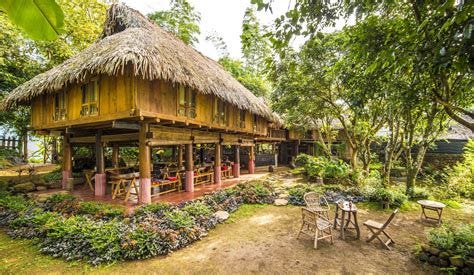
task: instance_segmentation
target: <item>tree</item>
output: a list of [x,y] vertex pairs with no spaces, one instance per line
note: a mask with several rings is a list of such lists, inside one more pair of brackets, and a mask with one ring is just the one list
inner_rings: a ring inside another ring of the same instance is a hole
[[246,69],[250,70],[257,74],[266,74],[266,67],[265,63],[271,58],[271,51],[270,42],[265,35],[265,30],[261,26],[255,14],[255,8],[247,8],[243,19],[241,36],[242,54]]
[[[296,2],[286,14],[276,19],[272,42],[283,56],[289,43],[294,36],[314,37],[321,28],[334,25],[335,20],[341,16],[347,17],[354,16],[360,21],[370,16],[380,16],[380,20],[388,19],[396,17],[400,19],[391,31],[401,33],[400,40],[388,42],[384,44],[394,58],[389,58],[388,51],[382,52],[380,56],[375,58],[372,67],[380,66],[385,68],[390,66],[402,68],[409,64],[413,65],[414,78],[424,78],[424,74],[428,72],[431,89],[422,91],[427,93],[442,106],[444,111],[453,119],[470,129],[474,132],[474,124],[461,116],[461,114],[474,118],[474,114],[470,109],[474,105],[473,80],[474,49],[472,47],[474,40],[474,23],[471,16],[474,12],[474,4],[470,1],[393,1],[389,0],[381,1],[366,1],[362,0],[348,1],[317,1],[304,0]],[[251,0],[260,9],[271,9],[271,0]],[[393,62],[387,62],[387,58]]]
[[186,0],[170,0],[170,10],[164,11],[159,11],[149,14],[148,17],[161,27],[175,35],[185,43],[192,46],[198,43],[198,36],[200,33],[199,23],[201,18],[199,12],[195,11],[194,7]]
[[63,11],[54,0],[44,0],[40,1],[26,0],[4,0],[0,2],[0,11],[5,12],[13,23],[24,31],[32,38],[38,40],[55,40],[62,32],[64,17]]
[[[63,0],[58,1],[66,16],[64,31],[56,41],[36,41],[24,36],[22,31],[8,20],[5,14],[0,14],[0,22],[3,27],[0,31],[0,91],[2,97],[19,85],[52,66],[57,65],[94,42],[99,37],[101,30],[101,25],[105,18],[106,4],[93,0],[76,0],[70,1]],[[5,126],[20,137],[23,142],[23,155],[25,159],[28,155],[28,127],[30,120],[30,107],[22,106],[12,110],[0,112],[0,126]]]

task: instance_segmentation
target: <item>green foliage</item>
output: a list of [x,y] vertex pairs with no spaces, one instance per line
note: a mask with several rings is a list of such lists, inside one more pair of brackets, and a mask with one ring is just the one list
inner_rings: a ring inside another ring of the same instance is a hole
[[182,210],[188,213],[192,216],[194,217],[203,216],[208,216],[212,214],[212,212],[210,208],[205,204],[203,202],[197,201],[186,205],[186,206],[182,208]]
[[114,218],[123,217],[124,211],[123,207],[104,203],[96,202],[82,202],[79,207],[78,212],[78,214],[84,214],[93,216],[97,217],[101,217]]
[[13,23],[20,27],[31,37],[38,40],[52,40],[57,38],[63,31],[64,15],[62,10],[54,0],[26,1],[5,0],[5,1],[0,2],[0,9],[5,12]]
[[4,192],[0,192],[0,207],[18,212],[25,211],[30,204],[31,206],[31,203],[22,196],[13,196],[8,193]]
[[135,215],[139,215],[153,214],[157,216],[162,216],[165,211],[168,211],[172,208],[170,204],[166,203],[158,203],[154,204],[150,204],[138,207],[134,210]]
[[469,140],[464,148],[463,161],[457,163],[451,168],[446,169],[447,177],[446,184],[448,189],[460,196],[467,198],[474,199],[474,140]]
[[305,167],[310,161],[313,157],[309,155],[302,153],[295,158],[295,165],[298,167]]
[[443,223],[442,225],[429,231],[427,235],[430,244],[443,251],[451,251],[465,259],[466,259],[474,253],[474,225],[470,224],[460,224],[456,225],[451,223]]
[[57,182],[61,180],[62,178],[62,172],[60,168],[59,168],[55,170],[46,174],[40,176],[44,179],[44,181],[48,183]]
[[169,211],[164,213],[164,216],[171,222],[171,226],[176,229],[190,227],[194,226],[195,223],[190,213],[180,210],[172,210],[174,211]]
[[218,63],[224,67],[228,72],[244,86],[248,89],[254,94],[259,97],[265,97],[270,94],[271,86],[269,81],[262,77],[262,75],[256,73],[244,66],[240,60],[231,59],[230,57],[223,57],[218,60]]
[[194,45],[198,43],[198,36],[200,33],[199,23],[201,19],[199,14],[187,0],[172,0],[170,4],[171,6],[170,10],[166,11],[159,11],[149,14],[148,17],[161,27],[175,35],[185,43],[189,45]]

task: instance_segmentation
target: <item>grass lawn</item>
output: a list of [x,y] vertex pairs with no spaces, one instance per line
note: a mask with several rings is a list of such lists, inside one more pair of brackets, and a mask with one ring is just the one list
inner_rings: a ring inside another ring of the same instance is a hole
[[[424,265],[413,259],[411,254],[417,243],[425,240],[425,232],[433,226],[419,221],[419,210],[415,205],[400,213],[395,219],[389,229],[397,243],[392,251],[385,250],[377,243],[366,244],[364,240],[356,240],[349,237],[345,242],[335,237],[335,244],[331,245],[323,240],[318,250],[312,249],[312,240],[308,237],[296,238],[300,223],[300,208],[292,206],[280,207],[268,205],[244,205],[225,223],[212,230],[206,238],[167,256],[153,258],[148,260],[119,263],[107,266],[94,267],[80,262],[67,262],[40,254],[30,240],[12,240],[2,232],[0,236],[0,273],[9,274],[28,273],[33,274],[48,273],[52,274],[67,273],[160,273],[172,274],[193,273],[321,273],[406,273],[420,274],[437,272],[432,267]],[[474,202],[465,202],[460,209],[447,208],[443,215],[444,219],[473,223]],[[358,204],[360,225],[368,218],[383,221],[388,217],[389,211],[376,210],[372,204]],[[369,233],[362,227],[362,239]]]

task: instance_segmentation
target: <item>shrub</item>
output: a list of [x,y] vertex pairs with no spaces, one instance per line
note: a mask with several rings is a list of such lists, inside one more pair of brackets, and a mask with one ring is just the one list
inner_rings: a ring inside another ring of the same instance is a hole
[[135,216],[154,215],[158,217],[162,217],[165,211],[169,211],[172,207],[170,204],[166,203],[158,203],[154,204],[150,204],[139,207],[135,209],[134,214]]
[[303,167],[307,165],[308,163],[313,157],[309,155],[302,153],[303,154],[299,154],[295,159],[295,165],[298,167]]
[[310,187],[308,186],[304,186],[300,185],[298,186],[292,187],[288,189],[288,195],[289,193],[288,199],[289,203],[293,205],[297,205],[300,206],[305,205],[304,196],[305,193],[312,191]]
[[45,210],[50,211],[57,212],[68,215],[72,215],[77,213],[80,207],[80,202],[77,198],[72,195],[68,194],[54,194],[47,198],[47,199],[42,205]]
[[197,201],[188,204],[182,208],[182,210],[188,213],[192,216],[194,217],[203,216],[208,216],[212,214],[212,212],[210,208],[205,204],[203,202]]
[[451,223],[443,223],[442,225],[429,231],[427,236],[430,244],[443,251],[451,251],[455,254],[465,259],[474,254],[474,225],[470,224],[461,224],[455,225]]
[[50,183],[55,183],[61,181],[62,177],[62,172],[60,168],[57,169],[49,173],[42,175],[42,178],[45,182]]
[[273,188],[270,183],[257,181],[253,183],[243,183],[239,184],[235,187],[236,195],[242,197],[242,202],[252,204],[256,203],[261,204],[269,203],[273,203],[274,199]]
[[169,221],[170,222],[173,229],[177,229],[189,227],[194,227],[195,223],[193,219],[190,214],[186,212],[181,210],[176,209],[176,210],[165,212],[164,215]]
[[18,212],[20,212],[26,210],[30,204],[32,203],[28,201],[22,196],[13,196],[8,193],[4,192],[0,192],[0,208],[3,208]]
[[124,209],[120,206],[97,202],[81,202],[78,210],[78,214],[89,215],[98,218],[105,218],[110,219],[123,217]]

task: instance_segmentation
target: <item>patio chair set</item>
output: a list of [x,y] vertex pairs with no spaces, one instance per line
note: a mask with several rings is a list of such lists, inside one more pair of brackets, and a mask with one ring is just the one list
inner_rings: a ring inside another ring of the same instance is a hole
[[[356,238],[360,239],[360,231],[357,219],[357,206],[350,201],[339,201],[336,205],[335,217],[333,223],[329,217],[330,207],[325,197],[315,192],[310,192],[304,195],[306,206],[302,208],[302,225],[298,234],[297,238],[304,234],[314,238],[314,248],[317,249],[319,240],[328,238],[333,245],[333,229],[339,230],[341,239],[345,239],[345,232],[350,229],[356,230]],[[363,223],[371,233],[365,241],[370,242],[376,239],[387,249],[391,250],[390,245],[395,243],[393,239],[388,233],[386,229],[393,220],[399,209],[395,209],[386,221],[382,223],[372,220],[368,220]]]

